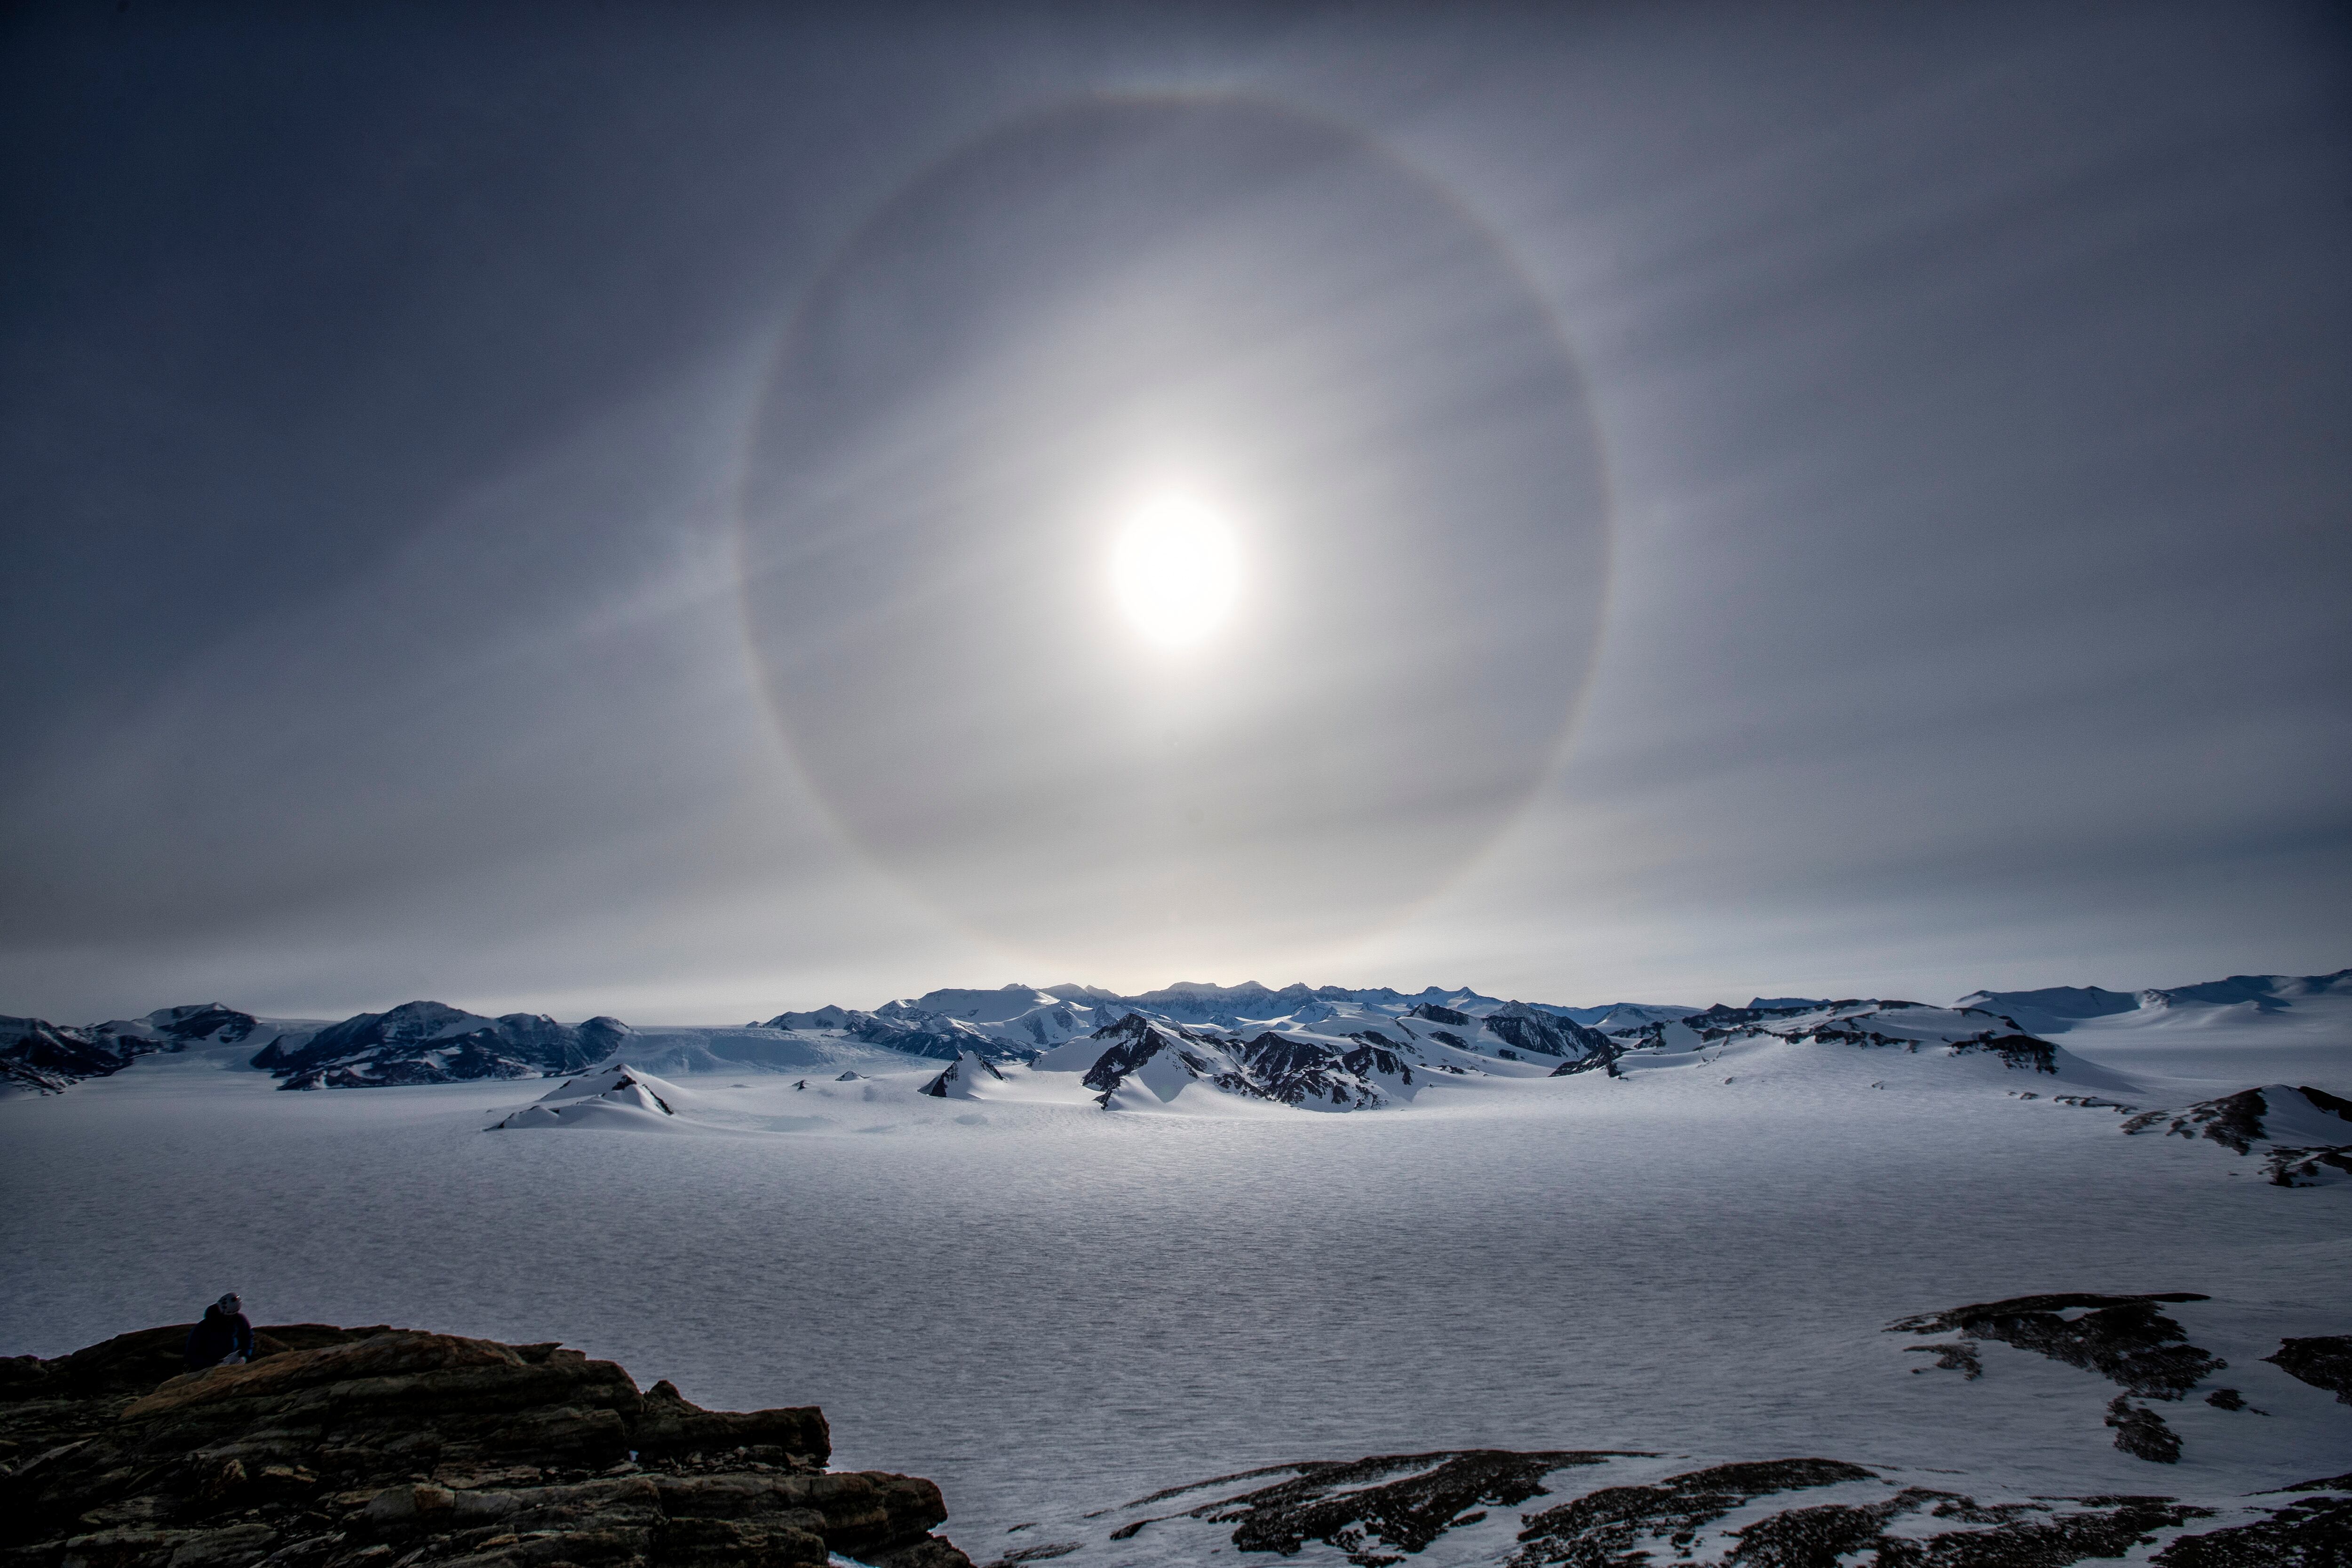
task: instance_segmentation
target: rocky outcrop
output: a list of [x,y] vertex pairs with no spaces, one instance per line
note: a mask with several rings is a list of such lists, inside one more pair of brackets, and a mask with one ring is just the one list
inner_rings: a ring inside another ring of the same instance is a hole
[[2352,1101],[2309,1086],[2273,1085],[2251,1089],[2191,1106],[2183,1111],[2157,1110],[2137,1116],[2125,1125],[2126,1132],[2136,1133],[2161,1127],[2166,1133],[2192,1138],[2201,1136],[2242,1154],[2249,1153],[2254,1142],[2280,1141],[2273,1122],[2292,1121],[2298,1131],[2352,1132]]
[[2334,1393],[2337,1403],[2352,1405],[2352,1336],[2336,1335],[2284,1339],[2278,1352],[2263,1359],[2306,1384]]
[[1622,1047],[1597,1031],[1523,1003],[1512,1002],[1483,1019],[1484,1029],[1523,1053],[1567,1058],[1569,1068],[1604,1066],[1615,1059]]
[[2210,1142],[2241,1155],[2264,1153],[2264,1174],[2271,1184],[2288,1187],[2319,1186],[2352,1177],[2352,1101],[2313,1087],[2273,1084],[2251,1088],[2179,1110],[2158,1110],[2134,1115],[2121,1128],[2130,1136],[2149,1133]]
[[2177,1463],[2181,1442],[2158,1413],[2132,1400],[2180,1401],[2200,1381],[2228,1367],[2226,1362],[2190,1343],[2179,1322],[2158,1310],[2159,1306],[2208,1300],[2196,1293],[2176,1292],[2139,1296],[2059,1293],[2017,1298],[1906,1318],[1889,1325],[1888,1332],[1957,1333],[1957,1341],[1906,1348],[1937,1353],[1937,1368],[1962,1371],[1970,1382],[1982,1375],[1981,1363],[1970,1341],[1994,1340],[2101,1374],[2123,1390],[2111,1402],[2105,1419],[2118,1450],[2152,1462]]
[[815,1567],[837,1552],[882,1568],[969,1568],[965,1557],[929,1531],[947,1512],[932,1482],[895,1474],[828,1472],[829,1428],[814,1407],[732,1413],[700,1410],[665,1381],[642,1394],[623,1368],[553,1344],[517,1345],[405,1330],[293,1325],[259,1330],[254,1363],[174,1376],[186,1324],[121,1336],[54,1361],[0,1361],[0,1552],[21,1568],[218,1568],[267,1562],[274,1568],[373,1568],[462,1562],[469,1568],[623,1568]]
[[[1819,1568],[1874,1563],[1877,1568],[2062,1568],[2153,1548],[2142,1560],[2171,1568],[2252,1568],[2252,1564],[2340,1564],[2352,1546],[2352,1494],[2265,1500],[2143,1496],[2062,1497],[1975,1487],[1941,1469],[1909,1479],[1886,1468],[1810,1456],[1672,1465],[1653,1455],[1607,1451],[1526,1452],[1490,1449],[1402,1455],[1274,1467],[1165,1489],[1124,1505],[1018,1528],[1036,1540],[990,1564],[996,1568],[1074,1555],[1099,1544],[1112,1563],[1136,1554],[1122,1544],[1144,1536],[1154,1562],[1205,1562],[1223,1551],[1297,1555],[1317,1542],[1359,1568],[1390,1568],[1434,1547],[1441,1562],[1493,1568],[1638,1568],[1641,1564],[1716,1563],[1744,1568]],[[2342,1493],[2344,1477],[2290,1489]]]
[[966,1052],[922,1087],[919,1093],[935,1098],[971,1098],[975,1088],[991,1081],[1003,1082],[1005,1075],[985,1058],[975,1052]]

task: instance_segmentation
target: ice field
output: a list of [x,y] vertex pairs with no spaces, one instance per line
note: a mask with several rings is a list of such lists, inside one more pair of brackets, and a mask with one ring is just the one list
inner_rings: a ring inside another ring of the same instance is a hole
[[[665,1133],[599,1129],[484,1131],[555,1087],[529,1080],[289,1095],[219,1053],[156,1059],[57,1098],[1,1100],[0,1352],[53,1355],[125,1330],[180,1320],[234,1287],[257,1321],[388,1322],[514,1341],[560,1339],[716,1407],[822,1404],[842,1467],[895,1468],[938,1479],[954,1513],[943,1531],[984,1562],[1015,1524],[1256,1465],[1461,1446],[1648,1449],[1704,1456],[1808,1455],[1977,1475],[2038,1491],[2240,1492],[2352,1469],[2352,1408],[2261,1362],[2283,1338],[2352,1331],[2352,1184],[2285,1190],[2215,1142],[2122,1133],[2116,1110],[2054,1102],[2053,1079],[1991,1061],[1777,1042],[1743,1058],[1666,1071],[1431,1085],[1412,1106],[1335,1117],[1257,1106],[1226,1116],[1109,1114],[1087,1101],[928,1099],[923,1070],[850,1082],[703,1074],[677,1080],[704,1114]],[[2100,1418],[2114,1386],[2092,1373],[1990,1342],[1980,1381],[1930,1370],[1890,1321],[1974,1301],[2050,1290],[2208,1293],[2173,1311],[2263,1416],[2189,1401],[2163,1410],[2187,1447],[2178,1468],[2117,1453]],[[2261,1079],[2184,1082],[2116,1073],[2137,1104],[2181,1104]]]

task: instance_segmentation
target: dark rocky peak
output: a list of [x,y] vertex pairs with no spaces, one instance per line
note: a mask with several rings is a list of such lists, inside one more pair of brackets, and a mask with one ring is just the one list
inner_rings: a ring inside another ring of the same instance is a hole
[[1411,1008],[1405,1016],[1458,1028],[1470,1027],[1476,1022],[1469,1015],[1436,1003],[1423,1002]]
[[[1183,1031],[1167,1029],[1131,1011],[1118,1021],[1095,1031],[1090,1038],[1103,1043],[1106,1048],[1082,1079],[1086,1087],[1097,1090],[1105,1100],[1124,1079],[1157,1055],[1179,1050],[1181,1043],[1192,1037]],[[1186,1064],[1194,1076],[1203,1076],[1208,1069],[1204,1058],[1195,1058],[1203,1061],[1198,1068]]]
[[142,1053],[158,1048],[152,1042],[131,1038],[98,1038],[91,1031],[37,1018],[0,1016],[0,1088],[42,1094],[58,1093],[87,1078],[108,1076],[128,1066]]
[[215,1002],[159,1009],[140,1021],[152,1033],[184,1046],[205,1040],[230,1046],[243,1042],[258,1028],[258,1020],[253,1016]]
[[832,1029],[848,1030],[861,1020],[870,1018],[873,1015],[828,1005],[814,1010],[798,1012],[787,1011],[772,1017],[757,1026],[783,1030]]
[[977,1053],[967,1051],[926,1084],[919,1092],[940,1099],[964,1097],[975,1083],[984,1080],[1003,1081],[1005,1076],[995,1065]]
[[360,1015],[340,1026],[382,1043],[401,1043],[463,1031],[463,1027],[488,1022],[484,1016],[431,1000],[415,1000],[378,1015]]
[[1594,1058],[1612,1061],[1621,1049],[1615,1042],[1595,1030],[1522,1003],[1514,1002],[1483,1019],[1484,1029],[1522,1052],[1583,1060]]
[[1687,1016],[1681,1021],[1703,1034],[1752,1028],[1767,1023],[1825,1010],[1837,1011],[1877,1005],[1874,1000],[1853,998],[1819,1002],[1790,998],[1759,999],[1756,1002],[1772,1005],[1734,1007],[1719,1003],[1703,1011]]
[[1351,1001],[1379,1005],[1396,1005],[1406,999],[1391,987],[1350,988],[1326,985],[1314,988],[1312,994],[1318,999],[1330,1002]]
[[402,1330],[287,1324],[257,1330],[256,1361],[174,1376],[189,1324],[130,1333],[55,1361],[0,1361],[0,1548],[25,1568],[63,1568],[100,1560],[110,1568],[270,1563],[283,1568],[465,1563],[470,1568],[527,1568],[566,1561],[614,1568],[817,1568],[836,1552],[881,1568],[969,1568],[964,1555],[929,1531],[947,1511],[935,1485],[908,1476],[829,1473],[830,1428],[814,1407],[732,1413],[701,1410],[664,1381],[643,1394],[622,1368],[550,1343],[518,1345]]
[[515,1079],[576,1073],[613,1056],[631,1034],[618,1020],[601,1016],[572,1027],[545,1016],[517,1013],[493,1019],[430,1001],[416,1001],[381,1014],[360,1014],[307,1036],[274,1040],[253,1057],[250,1065],[280,1077],[285,1089],[384,1087],[488,1079]]
[[1236,1071],[1219,1077],[1220,1087],[1296,1106],[1309,1099],[1322,1100],[1336,1107],[1370,1107],[1385,1103],[1390,1095],[1380,1080],[1385,1077],[1407,1090],[1415,1083],[1409,1065],[1393,1050],[1365,1042],[1343,1050],[1326,1043],[1295,1040],[1266,1031],[1233,1047]]
[[836,1029],[869,1043],[911,1055],[949,1061],[970,1050],[996,1060],[1024,1060],[1030,1053],[994,1038],[984,1031],[946,1014],[926,1011],[906,1001],[893,1001],[872,1012],[827,1006],[812,1013],[786,1013],[771,1019],[767,1026],[792,1029]]

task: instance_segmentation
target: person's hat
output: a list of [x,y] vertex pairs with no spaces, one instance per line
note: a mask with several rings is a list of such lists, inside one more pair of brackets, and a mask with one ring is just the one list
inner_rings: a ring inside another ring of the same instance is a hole
[[224,1313],[236,1313],[241,1310],[241,1300],[237,1294],[232,1291],[220,1298],[215,1305]]

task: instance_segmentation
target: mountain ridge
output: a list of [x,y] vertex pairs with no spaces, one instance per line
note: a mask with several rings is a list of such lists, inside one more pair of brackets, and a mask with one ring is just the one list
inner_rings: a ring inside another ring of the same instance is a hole
[[[0,1089],[52,1095],[153,1057],[201,1050],[228,1060],[250,1045],[242,1065],[275,1075],[286,1089],[375,1088],[496,1079],[564,1077],[625,1056],[651,1071],[791,1071],[980,1059],[999,1064],[1029,1063],[1132,1015],[1175,1033],[1207,1031],[1223,1050],[1266,1034],[1286,1042],[1315,1041],[1335,1060],[1361,1046],[1390,1052],[1420,1040],[1468,1052],[1482,1064],[1523,1063],[1558,1071],[1613,1070],[1616,1055],[1729,1029],[1766,1029],[1820,1010],[1920,1008],[1929,1005],[1855,998],[1752,997],[1747,1006],[1618,1003],[1582,1007],[1496,997],[1465,987],[1352,987],[1181,982],[1127,996],[1089,984],[943,988],[857,1010],[834,1005],[778,1014],[737,1028],[632,1026],[604,1015],[568,1026],[542,1014],[488,1016],[424,999],[331,1022],[268,1018],[212,1001],[90,1026],[66,1026],[34,1017],[0,1016]],[[2027,1055],[2076,1029],[2174,1034],[2197,1024],[2276,1025],[2352,1014],[2352,969],[2320,975],[2248,975],[2126,994],[2095,986],[1970,992],[1947,1011],[1981,1016],[1963,1033],[2015,1035]],[[1351,1103],[1396,1099],[1402,1079],[1379,1090],[1369,1078],[1348,1089]],[[1423,1063],[1431,1070],[1474,1070],[1465,1060]],[[1210,1073],[1252,1077],[1237,1059]]]

